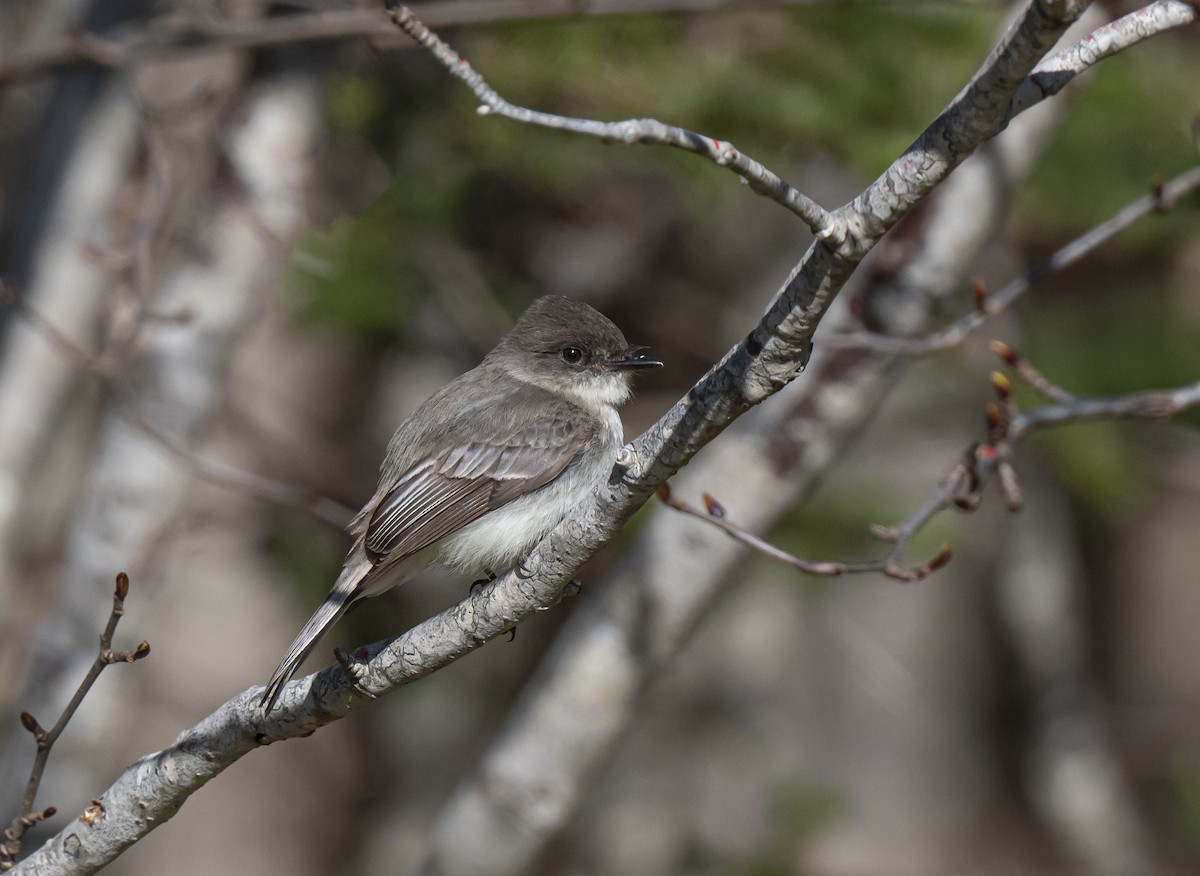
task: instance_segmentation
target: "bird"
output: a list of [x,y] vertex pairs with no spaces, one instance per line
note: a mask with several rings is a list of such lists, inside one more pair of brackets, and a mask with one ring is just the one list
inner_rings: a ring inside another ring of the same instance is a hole
[[645,354],[645,347],[629,345],[617,325],[589,305],[570,298],[548,295],[536,299],[479,365],[439,389],[402,422],[393,435],[381,465],[377,489],[348,526],[353,542],[331,591],[298,634],[262,692],[260,707],[269,713],[302,662],[352,605],[410,579],[434,561],[454,569],[482,571],[489,576],[511,567],[599,485],[605,483],[623,443],[622,423],[615,408],[630,398],[633,373],[663,364]]

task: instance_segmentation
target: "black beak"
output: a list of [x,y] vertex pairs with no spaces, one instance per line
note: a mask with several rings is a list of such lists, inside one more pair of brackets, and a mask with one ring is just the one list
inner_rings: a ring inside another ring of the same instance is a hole
[[642,346],[635,346],[628,349],[623,356],[609,360],[608,365],[615,369],[639,369],[655,367],[659,367],[663,365],[662,361],[649,357],[643,352],[646,348]]

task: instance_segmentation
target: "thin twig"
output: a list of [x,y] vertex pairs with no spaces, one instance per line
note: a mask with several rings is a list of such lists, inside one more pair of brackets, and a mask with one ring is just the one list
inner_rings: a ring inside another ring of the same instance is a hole
[[201,480],[279,505],[298,507],[342,530],[350,523],[354,513],[349,507],[315,490],[268,478],[215,459],[211,459],[196,453],[182,441],[166,433],[150,422],[127,398],[129,422],[137,429],[159,445]]
[[826,210],[757,161],[742,153],[730,143],[651,119],[632,119],[608,122],[557,115],[515,105],[500,96],[471,65],[420,21],[407,6],[401,6],[390,0],[387,7],[394,23],[431,54],[452,75],[465,83],[480,102],[478,110],[481,114],[495,114],[521,123],[574,133],[609,142],[666,145],[704,157],[721,167],[731,170],[746,182],[752,190],[780,204],[802,219],[819,237],[829,228],[830,216]]
[[1200,406],[1200,381],[1173,389],[1144,391],[1115,397],[1076,398],[1069,403],[1041,407],[1019,414],[1014,420],[1009,432],[1010,440],[1015,441],[1036,430],[1065,424],[1106,420],[1139,419],[1166,419],[1186,410]]
[[23,835],[33,825],[56,813],[53,807],[35,812],[33,807],[51,750],[104,669],[114,663],[133,663],[149,655],[151,646],[144,640],[130,651],[116,652],[112,650],[112,641],[117,625],[124,614],[124,603],[129,591],[129,580],[125,572],[116,575],[111,613],[100,637],[98,654],[78,688],[52,728],[45,730],[29,712],[21,712],[22,726],[34,736],[37,751],[21,804],[21,812],[4,832],[5,841],[0,846],[0,871],[11,869],[20,850]]
[[1019,355],[1013,347],[999,340],[993,340],[990,345],[994,353],[1006,364],[1014,369],[1024,382],[1048,400],[1064,404],[1069,404],[1077,400],[1076,396],[1051,381],[1037,369],[1025,358]]
[[1035,284],[1077,262],[1116,235],[1148,215],[1164,212],[1174,207],[1179,200],[1200,188],[1200,164],[1153,188],[1153,192],[1128,204],[1109,219],[1089,230],[1056,251],[1050,257],[995,293],[987,293],[979,284],[975,285],[976,308],[945,328],[918,338],[898,338],[872,332],[851,332],[824,337],[822,345],[826,348],[863,349],[886,354],[915,356],[951,348],[961,343],[992,316],[1004,311]]
[[[897,580],[908,582],[921,580],[951,560],[951,549],[946,545],[933,559],[914,567],[901,566],[901,556],[912,534],[923,525],[924,520],[917,521],[917,516],[925,512],[931,518],[940,507],[926,512],[924,507],[902,534],[899,530],[872,530],[878,539],[895,543],[892,550],[883,560],[853,563],[834,561],[809,561],[789,553],[730,521],[723,506],[709,494],[702,494],[707,513],[701,511],[673,495],[668,486],[664,485],[658,491],[659,498],[671,508],[716,526],[727,534],[759,551],[793,566],[808,574],[819,576],[836,576],[847,574],[882,573]],[[944,500],[948,504],[960,478],[946,480],[950,494]]]
[[829,576],[856,573],[881,573],[900,581],[918,581],[945,565],[952,558],[949,545],[927,562],[914,567],[903,566],[903,555],[912,538],[936,516],[947,509],[974,511],[981,504],[984,487],[994,477],[999,481],[1009,512],[1019,511],[1022,505],[1022,492],[1011,460],[1014,444],[1033,430],[1074,423],[1114,419],[1165,419],[1185,410],[1200,406],[1200,381],[1174,389],[1146,391],[1108,398],[1079,398],[1056,386],[1006,345],[995,342],[996,353],[1039,392],[1056,402],[1025,412],[1017,412],[1008,379],[998,372],[991,376],[1000,404],[988,406],[988,440],[968,448],[961,461],[939,483],[932,495],[904,522],[894,527],[871,526],[871,535],[894,546],[882,560],[861,563],[815,562],[799,558],[730,521],[723,506],[707,493],[703,495],[707,514],[674,496],[665,484],[659,490],[659,498],[671,508],[704,521],[754,549],[812,575]]

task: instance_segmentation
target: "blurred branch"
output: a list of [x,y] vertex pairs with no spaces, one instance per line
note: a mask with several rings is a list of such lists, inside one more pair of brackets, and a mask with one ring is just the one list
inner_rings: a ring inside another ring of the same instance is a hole
[[1179,200],[1200,189],[1200,164],[1169,180],[1155,185],[1153,192],[1128,204],[1110,218],[1081,235],[1056,251],[1047,259],[994,294],[976,286],[976,309],[943,329],[918,338],[900,338],[874,332],[849,332],[822,337],[822,346],[845,349],[867,349],[895,355],[921,355],[954,347],[961,343],[993,315],[1003,312],[1037,283],[1077,262],[1119,233],[1150,214],[1160,214],[1173,209]]
[[33,736],[38,749],[21,804],[21,813],[4,832],[4,842],[0,844],[0,871],[11,870],[20,851],[24,834],[32,826],[56,813],[54,806],[36,812],[33,807],[46,765],[52,748],[105,668],[114,663],[133,663],[149,655],[151,646],[144,640],[131,651],[117,652],[112,651],[112,641],[117,625],[124,614],[124,604],[129,588],[129,577],[123,572],[116,576],[112,607],[108,620],[100,638],[98,655],[67,705],[52,728],[45,730],[29,712],[21,712],[21,723]]
[[758,162],[740,152],[733,144],[652,119],[632,119],[615,122],[607,122],[562,116],[533,110],[513,104],[501,97],[470,64],[415,17],[410,9],[389,0],[388,7],[395,24],[434,56],[451,75],[465,83],[481,104],[478,110],[482,116],[493,113],[521,123],[588,136],[602,141],[628,144],[641,143],[666,145],[699,155],[735,173],[757,193],[777,202],[801,218],[816,235],[821,236],[828,226],[830,216],[822,207]]
[[1157,841],[1122,761],[1122,752],[1110,729],[1104,694],[1097,679],[1093,656],[1096,645],[1088,631],[1086,598],[1088,577],[1083,565],[1067,499],[1050,477],[1032,478],[1030,508],[1012,529],[1010,546],[1001,553],[996,585],[1000,629],[1010,647],[1012,684],[1028,717],[1018,757],[1025,790],[1043,825],[1065,860],[1067,870],[1105,876],[1143,876],[1175,872]]
[[69,339],[36,309],[0,281],[0,305],[9,306],[72,363],[107,382],[127,409],[129,422],[143,434],[151,439],[201,480],[266,501],[306,511],[338,528],[345,528],[354,515],[352,509],[316,491],[268,478],[198,454],[184,442],[156,426],[140,407],[134,392],[130,391],[119,375],[120,370],[110,357],[93,355]]
[[[102,35],[77,28],[69,33],[55,46],[0,61],[0,86],[25,78],[50,74],[82,64],[118,69],[166,57],[234,49],[260,49],[299,43],[361,38],[384,44],[401,45],[393,28],[376,7],[279,15],[261,21],[240,21],[187,14],[160,16],[145,26]],[[606,0],[597,3],[587,0],[447,0],[415,4],[425,22],[438,27],[527,19],[549,19],[583,15],[606,15],[663,12],[712,11],[741,5],[735,0]],[[828,2],[832,0],[767,0],[756,5],[786,6]]]

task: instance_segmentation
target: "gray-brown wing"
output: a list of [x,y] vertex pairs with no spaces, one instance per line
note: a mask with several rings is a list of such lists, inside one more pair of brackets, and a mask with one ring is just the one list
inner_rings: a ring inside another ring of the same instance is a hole
[[506,411],[493,426],[489,439],[458,444],[406,471],[373,510],[363,539],[366,550],[373,561],[395,562],[412,555],[468,525],[479,517],[551,482],[577,457],[595,430],[593,421],[572,405],[525,405]]

